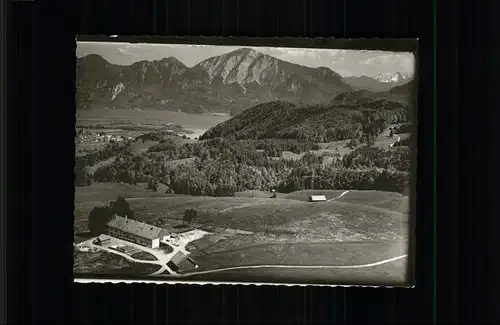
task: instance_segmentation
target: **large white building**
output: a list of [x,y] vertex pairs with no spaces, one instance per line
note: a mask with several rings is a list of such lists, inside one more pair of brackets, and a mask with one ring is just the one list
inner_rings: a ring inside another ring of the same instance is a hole
[[160,246],[160,239],[162,236],[162,229],[158,227],[121,216],[115,215],[106,225],[106,230],[109,235],[144,246],[152,248],[156,248]]

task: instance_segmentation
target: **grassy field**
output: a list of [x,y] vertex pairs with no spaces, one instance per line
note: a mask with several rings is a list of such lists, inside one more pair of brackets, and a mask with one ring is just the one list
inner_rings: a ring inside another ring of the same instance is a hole
[[151,264],[139,263],[134,263],[129,261],[121,256],[100,250],[95,251],[83,252],[76,250],[74,252],[74,274],[80,276],[84,276],[87,274],[96,274],[103,275],[107,274],[112,275],[127,275],[131,276],[138,275],[147,275],[159,270],[160,266]]
[[[306,202],[309,196],[318,192],[308,190],[295,192],[273,199],[262,197],[268,193],[257,191],[242,192],[239,197],[200,197],[180,195],[164,195],[123,184],[96,184],[82,189],[76,194],[81,196],[75,206],[76,231],[86,231],[88,213],[96,206],[108,204],[119,195],[126,197],[137,218],[150,223],[161,222],[166,227],[181,220],[186,208],[195,208],[199,212],[193,226],[204,229],[209,227],[211,232],[223,232],[226,228],[245,230],[249,234],[234,234],[226,236],[221,240],[192,251],[192,257],[200,266],[200,270],[239,265],[277,264],[337,265],[370,263],[404,254],[408,237],[408,214],[399,212],[401,206],[396,203],[406,198],[396,193],[369,191],[351,191],[337,201],[312,203]],[[327,273],[336,276],[340,274],[349,275],[345,270],[314,270],[314,276]],[[384,272],[392,279],[404,280],[404,276],[389,270]],[[319,191],[330,198],[339,196],[343,191]],[[286,271],[290,274],[290,280],[303,274],[304,270]],[[244,273],[237,271],[228,274],[227,278],[255,272],[251,270]],[[272,274],[277,270],[259,270],[259,274]],[[376,271],[357,270],[356,272],[371,274]],[[109,200],[95,200],[108,196]]]
[[139,260],[150,261],[154,261],[158,260],[154,255],[148,252],[143,251],[139,251],[131,255],[132,258]]
[[88,172],[93,175],[98,169],[103,167],[111,165],[116,159],[118,157],[109,157],[111,158],[101,161],[100,161],[94,165],[89,167]]
[[114,183],[94,183],[90,186],[80,187],[75,187],[75,203],[90,202],[106,202],[107,205],[111,200],[115,200],[119,195],[125,198],[144,197],[152,196],[154,197],[165,196],[164,194],[146,190],[138,186],[128,184]]
[[149,191],[141,187],[128,184],[114,183],[93,183],[91,186],[75,188],[74,231],[77,233],[88,231],[88,217],[93,208],[99,206],[107,206],[111,201],[116,200],[119,195],[127,199],[139,197],[165,197],[164,191],[160,192]]
[[148,149],[153,146],[158,144],[159,142],[160,141],[156,141],[148,140],[143,142],[142,140],[140,140],[133,142],[131,145],[131,150],[134,155],[140,155],[143,153],[147,152]]
[[232,249],[221,252],[207,254],[202,252],[193,252],[191,256],[199,266],[198,271],[238,266],[264,265],[268,264],[289,265],[359,265],[372,263],[406,254],[405,246],[399,243],[385,242],[364,242],[362,243],[345,243],[313,244],[309,243],[287,244],[263,244]]
[[190,157],[192,158],[188,158],[172,160],[165,161],[165,165],[168,166],[172,166],[172,167],[184,164],[187,165],[193,165],[195,161],[195,157]]
[[[257,198],[272,198],[270,197],[274,194],[268,191],[250,190],[247,191],[237,192],[235,193],[235,197]],[[276,193],[278,196],[279,197],[281,193]]]
[[271,233],[277,235],[292,235],[305,240],[313,240],[317,238],[327,238],[331,240],[343,240],[347,237],[351,240],[390,240],[406,238],[407,215],[385,209],[362,205],[331,201],[333,202],[310,203],[287,199],[231,198],[221,198],[178,196],[171,197],[135,199],[128,201],[136,214],[136,218],[149,222],[162,221],[169,224],[169,219],[182,219],[186,208],[194,208],[198,210],[198,217],[194,220],[197,224],[238,229],[254,232]]
[[[159,141],[147,140],[143,142],[142,140],[134,141],[131,145],[132,153],[136,155],[141,155],[141,154],[146,152],[149,148],[159,144]],[[188,138],[186,139],[180,136],[170,135],[168,134],[163,136],[163,138],[173,144],[177,147],[181,147],[183,145],[187,143],[193,142],[194,140]]]
[[[185,208],[194,208],[198,210],[198,216],[195,223],[246,230],[254,232],[271,231],[280,229],[299,232],[300,228],[312,233],[311,229],[324,229],[325,233],[333,228],[338,229],[345,228],[370,238],[374,234],[391,237],[399,236],[407,221],[407,215],[372,205],[379,204],[389,205],[388,200],[398,199],[398,194],[372,191],[349,192],[337,201],[312,203],[305,202],[314,191],[301,191],[289,194],[283,198],[276,199],[252,197],[225,197],[221,198],[174,195],[167,195],[160,193],[146,190],[126,184],[94,184],[88,187],[77,188],[75,211],[76,223],[85,221],[93,207],[107,204],[119,195],[129,199],[129,203],[139,219],[146,221],[159,221],[171,219],[183,219]],[[328,198],[340,195],[343,191],[330,191],[326,193]],[[344,198],[351,202],[340,202]]]
[[382,208],[402,213],[409,213],[410,209],[410,205],[409,198],[408,196],[403,196],[403,197],[391,199],[383,201],[379,201],[371,205]]
[[197,281],[236,282],[273,283],[285,283],[289,284],[298,283],[321,284],[336,284],[377,285],[391,285],[400,286],[409,285],[408,281],[410,281],[406,267],[406,259],[403,259],[381,265],[367,268],[349,269],[292,269],[270,268],[235,270],[220,272],[216,273],[190,276],[185,279]]
[[327,199],[327,200],[338,197],[339,196],[345,191],[342,190],[301,190],[297,191],[282,195],[284,196],[282,197],[286,199],[297,200],[303,202],[308,202],[310,196],[313,195],[325,195]]

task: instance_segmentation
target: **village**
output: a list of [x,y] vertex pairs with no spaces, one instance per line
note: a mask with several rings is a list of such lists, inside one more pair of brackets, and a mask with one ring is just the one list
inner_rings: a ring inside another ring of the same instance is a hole
[[76,143],[89,143],[94,142],[92,143],[111,142],[118,142],[126,140],[133,140],[133,137],[118,136],[103,132],[94,132],[80,129],[77,132],[76,138],[75,136]]

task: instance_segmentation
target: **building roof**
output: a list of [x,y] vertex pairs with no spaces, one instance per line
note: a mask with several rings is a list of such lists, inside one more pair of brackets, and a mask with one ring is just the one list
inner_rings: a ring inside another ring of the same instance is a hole
[[322,195],[313,195],[309,197],[309,200],[314,201],[326,201],[326,196]]
[[110,236],[103,234],[102,234],[98,236],[98,239],[101,241],[110,240]]
[[181,270],[187,270],[191,269],[196,268],[196,264],[186,255],[182,252],[178,251],[172,258],[170,262],[174,263],[180,271]]
[[124,232],[138,236],[142,238],[151,239],[155,239],[160,238],[161,228],[131,219],[115,215],[106,225],[113,228],[118,229]]
[[183,252],[179,251],[171,258],[171,260],[174,264],[178,265],[184,260],[188,258]]

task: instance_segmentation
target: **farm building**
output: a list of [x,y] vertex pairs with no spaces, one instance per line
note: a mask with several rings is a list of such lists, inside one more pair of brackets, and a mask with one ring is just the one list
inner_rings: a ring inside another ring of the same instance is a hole
[[95,240],[95,244],[103,246],[109,244],[110,244],[110,237],[107,235],[102,234]]
[[180,271],[184,271],[196,268],[198,267],[194,261],[189,257],[179,250],[171,259],[167,264],[171,269],[177,272]]
[[115,215],[106,225],[106,229],[108,234],[115,237],[144,246],[152,248],[157,248],[160,244],[161,228],[124,217],[122,217]]
[[323,195],[313,195],[309,197],[309,202],[319,202],[326,201],[326,197]]

